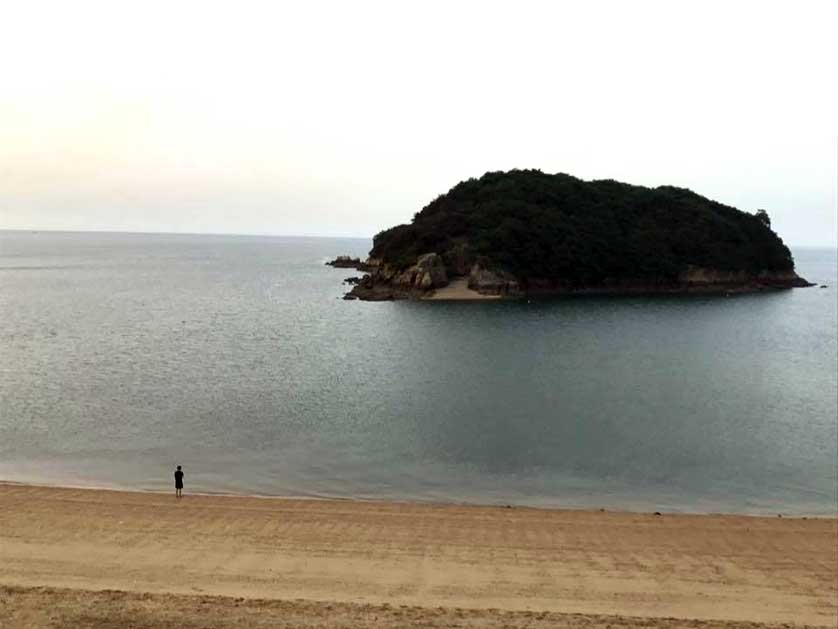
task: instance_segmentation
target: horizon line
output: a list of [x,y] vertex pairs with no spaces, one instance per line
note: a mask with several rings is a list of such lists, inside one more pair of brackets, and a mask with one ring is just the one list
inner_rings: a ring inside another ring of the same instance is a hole
[[92,234],[156,235],[209,236],[275,237],[296,238],[352,239],[357,240],[367,239],[372,240],[373,236],[358,236],[297,233],[265,233],[243,232],[224,232],[172,231],[138,230],[98,229],[54,229],[50,228],[44,229],[34,228],[0,227],[0,232],[57,233]]
[[[136,235],[204,236],[235,236],[259,238],[311,238],[357,240],[372,240],[374,235],[366,236],[332,235],[304,233],[262,233],[228,232],[167,231],[141,230],[89,229],[49,229],[6,227],[0,227],[0,232],[57,233],[80,234],[113,234]],[[831,243],[813,244],[788,244],[785,246],[801,248],[838,248],[838,240]]]

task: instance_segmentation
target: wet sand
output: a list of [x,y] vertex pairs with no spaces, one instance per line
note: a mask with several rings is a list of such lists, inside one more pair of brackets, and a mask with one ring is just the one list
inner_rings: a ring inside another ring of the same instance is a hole
[[0,626],[122,626],[121,618],[135,618],[135,626],[221,626],[225,625],[330,626],[650,626],[683,626],[749,626],[741,623],[796,623],[834,627],[838,621],[838,522],[834,519],[775,518],[645,514],[374,502],[300,500],[187,495],[181,502],[168,494],[0,485],[0,586]]

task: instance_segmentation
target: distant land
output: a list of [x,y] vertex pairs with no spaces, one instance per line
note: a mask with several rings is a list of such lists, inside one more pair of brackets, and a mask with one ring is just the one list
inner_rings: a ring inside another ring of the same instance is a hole
[[538,170],[514,170],[507,172],[493,172],[461,182],[423,208],[409,224],[399,225],[376,234],[367,261],[341,256],[328,264],[365,271],[345,298],[371,300],[442,298],[452,299],[518,297],[534,295],[711,292],[747,292],[812,285],[796,274],[790,250],[772,229],[768,214],[763,209],[751,214],[711,200],[686,189],[669,186],[650,188],[607,180],[585,181],[566,174],[546,174]]

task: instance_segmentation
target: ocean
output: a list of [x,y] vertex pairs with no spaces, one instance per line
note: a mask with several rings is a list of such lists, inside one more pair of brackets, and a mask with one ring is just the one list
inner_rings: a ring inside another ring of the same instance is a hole
[[343,301],[344,279],[357,273],[323,264],[339,254],[366,255],[371,241],[358,239],[0,231],[0,479],[18,482],[151,490],[171,490],[174,465],[184,466],[186,491],[266,495],[695,512],[836,515],[838,511],[838,269],[835,249],[793,249],[799,274],[826,287],[732,296],[587,297],[532,301],[457,303]]

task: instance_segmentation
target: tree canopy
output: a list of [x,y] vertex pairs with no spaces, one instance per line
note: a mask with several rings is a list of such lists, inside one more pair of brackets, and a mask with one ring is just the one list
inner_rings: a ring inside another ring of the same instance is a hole
[[510,272],[521,279],[559,279],[577,284],[590,285],[612,280],[673,280],[690,265],[716,269],[753,272],[793,270],[792,254],[771,228],[767,213],[750,214],[708,199],[686,189],[669,186],[650,188],[606,180],[585,181],[566,174],[546,174],[538,170],[514,170],[507,172],[493,172],[461,182],[423,208],[409,224],[397,226],[376,234],[370,255],[398,268],[409,266],[423,253],[436,252],[452,267],[480,260],[483,264]]

